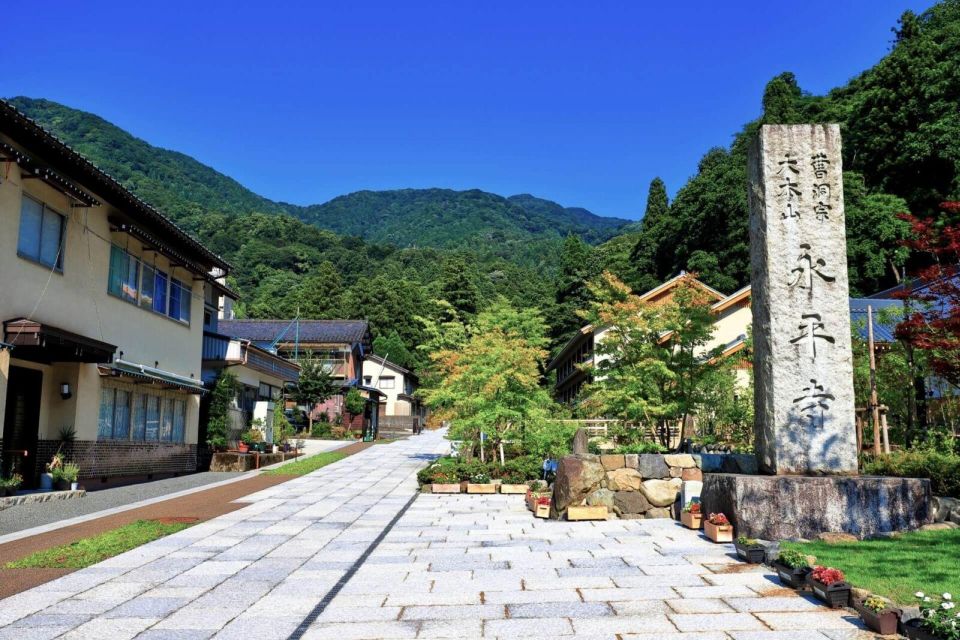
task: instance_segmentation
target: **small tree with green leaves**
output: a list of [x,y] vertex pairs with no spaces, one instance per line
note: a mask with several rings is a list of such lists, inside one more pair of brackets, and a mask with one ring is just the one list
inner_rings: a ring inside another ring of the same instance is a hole
[[236,376],[224,370],[218,376],[211,394],[207,428],[207,444],[213,449],[224,449],[227,445],[228,424],[227,417],[229,408],[235,399],[239,386]]
[[315,358],[309,353],[299,361],[301,369],[295,392],[295,399],[298,404],[306,406],[309,423],[311,433],[313,428],[313,410],[316,405],[324,402],[336,393],[335,385],[328,369],[321,360]]

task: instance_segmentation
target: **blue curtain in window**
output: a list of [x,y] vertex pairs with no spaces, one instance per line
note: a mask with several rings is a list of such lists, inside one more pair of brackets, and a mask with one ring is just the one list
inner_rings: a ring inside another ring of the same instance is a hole
[[124,250],[112,244],[111,248],[108,290],[111,295],[122,296],[123,286],[123,281],[126,270],[126,254]]
[[166,273],[159,270],[155,270],[154,287],[153,310],[159,313],[167,314],[167,301],[168,277]]
[[39,252],[39,260],[45,264],[52,266],[60,267],[62,258],[61,254],[63,225],[64,219],[58,214],[52,211],[44,209],[42,224]]
[[39,251],[43,212],[43,205],[29,198],[24,197],[22,201],[18,245],[18,253],[34,259],[39,259]]
[[168,315],[172,318],[176,319],[180,319],[181,293],[181,289],[179,285],[179,281],[175,279],[172,279],[170,289],[169,311]]
[[132,440],[145,440],[146,416],[145,396],[140,393],[135,393],[133,399],[132,423],[133,427]]
[[115,408],[113,429],[114,439],[129,439],[130,423],[130,393],[122,389],[117,389],[115,399]]
[[174,400],[171,398],[165,398],[163,401],[163,408],[161,421],[160,440],[167,442],[172,441]]
[[109,387],[105,387],[101,389],[101,397],[98,426],[98,439],[109,439],[113,437],[114,401],[114,389]]
[[172,437],[173,442],[184,443],[185,437],[186,402],[182,400],[175,400],[174,407],[173,436]]
[[145,264],[142,267],[142,281],[140,291],[140,304],[142,308],[152,309],[154,297],[155,283],[155,268]]
[[149,395],[146,398],[146,414],[145,437],[145,441],[158,441],[160,423],[160,397]]

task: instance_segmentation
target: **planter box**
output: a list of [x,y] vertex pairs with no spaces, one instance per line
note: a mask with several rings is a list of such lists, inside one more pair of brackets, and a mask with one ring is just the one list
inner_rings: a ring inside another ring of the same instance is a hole
[[808,582],[816,597],[824,602],[832,608],[837,608],[846,607],[849,602],[851,588],[850,584],[844,581],[826,585],[813,579],[812,577],[808,577]]
[[713,541],[719,543],[726,543],[733,542],[733,538],[734,530],[732,525],[726,525],[720,526],[710,523],[709,520],[703,519],[703,526],[705,535]]
[[921,622],[921,618],[915,618],[904,623],[903,627],[905,635],[912,640],[944,640],[939,636],[937,636],[920,626]]
[[891,608],[886,609],[878,613],[863,606],[863,601],[854,601],[853,605],[867,626],[872,630],[882,635],[895,635],[898,631],[898,624],[901,612],[899,609]]
[[567,520],[572,521],[599,520],[606,520],[608,516],[608,508],[602,504],[598,506],[570,506],[567,511]]
[[703,520],[702,513],[681,512],[681,523],[686,527],[691,529],[698,530],[702,527]]
[[431,484],[431,493],[440,494],[458,494],[462,491],[459,483],[450,484],[436,483]]
[[522,495],[527,493],[528,487],[526,484],[499,484],[501,494]]
[[466,492],[469,494],[495,494],[497,489],[497,485],[490,483],[481,484],[467,483]]
[[542,504],[534,506],[533,513],[535,517],[545,519],[549,519],[550,515],[551,504]]
[[762,545],[750,546],[745,546],[735,542],[735,545],[738,557],[747,562],[753,564],[760,564],[764,562],[765,554],[765,549]]
[[797,589],[803,589],[807,582],[807,577],[811,570],[809,567],[801,569],[795,569],[774,561],[773,566],[777,573],[780,580],[787,586]]

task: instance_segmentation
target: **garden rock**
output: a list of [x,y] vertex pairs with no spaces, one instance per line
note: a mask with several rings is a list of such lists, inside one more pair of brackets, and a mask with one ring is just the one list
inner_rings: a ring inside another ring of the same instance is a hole
[[693,457],[702,471],[703,473],[714,473],[722,471],[723,461],[727,456],[720,454],[702,454]]
[[620,468],[612,471],[607,472],[606,477],[607,488],[614,491],[639,491],[642,480],[641,474],[637,470],[633,469]]
[[588,495],[586,499],[587,506],[605,506],[609,509],[614,509],[614,492],[608,489],[601,488]]
[[638,454],[637,467],[639,472],[644,479],[657,479],[668,478],[670,475],[670,469],[664,461],[664,457],[659,454]]
[[556,518],[566,511],[567,507],[571,505],[579,505],[587,495],[599,486],[604,477],[604,470],[596,456],[578,455],[572,455],[561,458],[558,465],[554,486],[551,510],[551,516]]
[[960,525],[960,508],[952,510],[949,517],[949,522]]
[[696,465],[691,454],[676,454],[670,455],[668,454],[663,456],[665,462],[668,466],[673,467],[688,468],[695,467]]
[[695,468],[683,468],[680,476],[682,481],[702,481],[703,475],[702,470]]
[[678,467],[670,467],[670,477],[673,478],[680,478],[682,474],[683,470],[682,468]]
[[952,510],[960,508],[960,500],[955,498],[935,496],[931,498],[931,510],[934,522],[941,522],[948,521]]
[[625,465],[624,459],[624,455],[612,454],[600,455],[600,461],[604,468],[609,471],[618,469],[622,469]]
[[638,454],[627,454],[623,457],[625,458],[625,462],[624,466],[627,468],[638,469]]
[[613,503],[613,508],[622,514],[639,514],[648,511],[651,507],[649,501],[644,497],[642,493],[634,491],[621,491],[614,494]]
[[645,512],[644,517],[648,519],[661,518],[671,518],[670,508],[655,507]]
[[960,528],[960,525],[952,522],[938,522],[921,526],[919,530],[922,531],[934,531],[949,530],[953,529]]
[[589,451],[588,442],[588,438],[586,430],[580,427],[575,433],[572,444],[572,453],[575,455],[587,454]]
[[674,503],[682,486],[682,481],[679,479],[663,480],[657,479],[645,480],[641,485],[640,489],[649,502],[656,507],[667,507]]

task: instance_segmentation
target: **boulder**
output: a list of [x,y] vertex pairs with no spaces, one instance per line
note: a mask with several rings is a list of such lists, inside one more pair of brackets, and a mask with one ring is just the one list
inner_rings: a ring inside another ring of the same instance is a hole
[[735,461],[738,470],[736,473],[751,475],[755,475],[759,473],[758,461],[755,455],[751,454],[731,454],[728,456]]
[[551,517],[559,517],[571,505],[578,505],[599,486],[604,477],[604,470],[596,456],[576,455],[562,457],[558,463],[551,507]]
[[951,510],[948,521],[952,523],[960,525],[960,507],[955,509]]
[[670,467],[670,477],[673,478],[680,478],[682,474],[683,470],[682,468],[678,467]]
[[607,489],[600,488],[593,492],[587,496],[586,501],[587,505],[592,506],[606,506],[607,508],[612,510],[614,506],[614,492]]
[[681,480],[686,481],[702,481],[703,473],[700,469],[696,468],[683,468],[680,476]]
[[634,491],[619,491],[614,494],[613,503],[615,510],[622,514],[638,514],[643,513],[649,510],[651,506],[642,493]]
[[627,454],[623,457],[625,458],[625,462],[624,466],[627,468],[638,469],[638,454]]
[[605,454],[600,456],[600,461],[605,470],[611,471],[612,470],[621,469],[625,466],[624,455],[614,454]]
[[614,491],[639,491],[642,479],[640,473],[634,469],[621,468],[606,472],[606,480],[607,488]]
[[660,479],[670,477],[670,469],[664,461],[664,456],[660,454],[638,454],[637,468],[641,475],[645,479]]
[[701,454],[698,456],[694,456],[695,462],[699,461],[698,467],[705,473],[714,473],[722,471],[724,459],[728,456],[720,454]]
[[669,508],[655,507],[645,512],[644,517],[648,519],[661,518],[671,518],[671,513]]
[[828,544],[834,544],[850,542],[857,542],[858,538],[852,534],[840,532],[824,532],[816,535],[816,540],[824,542]]
[[692,455],[688,454],[668,454],[663,456],[664,461],[668,466],[673,467],[688,468],[695,467],[696,465]]
[[682,482],[679,478],[668,480],[656,479],[646,480],[642,483],[640,489],[643,494],[651,504],[657,507],[667,507],[674,503],[682,486]]
[[960,500],[955,498],[935,496],[931,498],[931,510],[933,514],[933,518],[934,522],[943,522],[949,520],[950,512],[955,509],[960,508]]
[[575,433],[572,444],[572,453],[575,455],[587,454],[589,452],[588,443],[588,436],[586,430],[580,427]]
[[949,530],[953,529],[960,528],[960,525],[956,524],[952,522],[938,522],[921,526],[919,529],[921,531],[934,531]]

